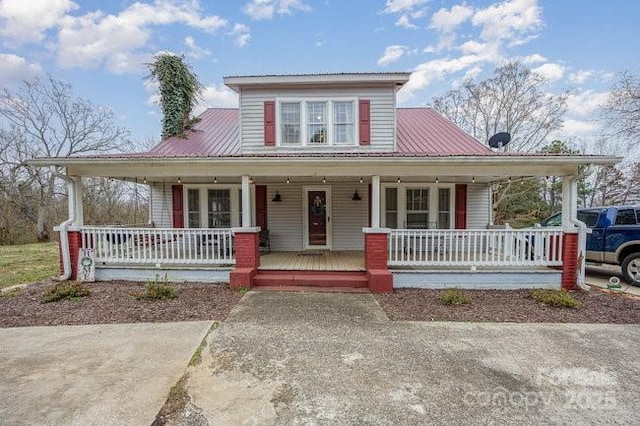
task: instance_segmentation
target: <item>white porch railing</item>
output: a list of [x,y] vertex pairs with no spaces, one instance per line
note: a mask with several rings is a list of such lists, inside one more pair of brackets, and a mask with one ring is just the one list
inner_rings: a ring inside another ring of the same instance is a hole
[[231,229],[209,229],[203,228],[193,229],[171,228],[138,228],[81,226],[82,248],[94,248],[96,265],[129,264],[134,265],[212,265],[235,264],[233,238]]
[[389,266],[555,266],[562,266],[562,230],[554,229],[533,229],[459,230],[423,230],[393,229],[389,236]]

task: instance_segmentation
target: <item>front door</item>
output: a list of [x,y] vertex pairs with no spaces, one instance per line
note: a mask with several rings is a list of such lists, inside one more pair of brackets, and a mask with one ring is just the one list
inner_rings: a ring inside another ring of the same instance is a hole
[[331,245],[331,234],[330,201],[331,197],[329,188],[306,188],[305,191],[305,236],[305,249],[329,249]]

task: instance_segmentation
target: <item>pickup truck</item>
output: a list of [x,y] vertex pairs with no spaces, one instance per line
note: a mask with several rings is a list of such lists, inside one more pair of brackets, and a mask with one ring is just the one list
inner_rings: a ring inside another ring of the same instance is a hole
[[[587,244],[586,261],[596,263],[603,263],[621,266],[623,277],[633,285],[640,286],[640,207],[636,206],[612,206],[582,209],[577,210],[577,219],[585,223],[591,230],[591,234],[587,234]],[[541,222],[541,226],[561,226],[562,222],[561,214],[557,213]]]

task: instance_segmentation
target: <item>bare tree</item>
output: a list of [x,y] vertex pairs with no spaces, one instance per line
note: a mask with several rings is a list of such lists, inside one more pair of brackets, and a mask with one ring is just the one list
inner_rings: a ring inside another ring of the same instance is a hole
[[0,178],[2,182],[0,189],[20,210],[29,220],[36,224],[37,239],[41,241],[49,240],[49,216],[52,204],[59,191],[57,178],[47,169],[36,169],[26,166],[26,160],[35,157],[58,157],[105,152],[119,149],[128,137],[128,131],[116,125],[114,114],[107,108],[95,105],[91,101],[74,96],[71,85],[48,76],[45,80],[24,81],[15,93],[5,89],[0,98]]
[[561,127],[566,109],[568,91],[557,96],[548,93],[543,87],[548,81],[518,62],[512,62],[496,69],[492,77],[480,82],[468,80],[460,87],[434,99],[433,104],[434,109],[447,117],[477,139],[485,143],[496,132],[510,132],[513,141],[504,149],[516,152],[532,152],[538,150],[546,141],[551,132]]
[[640,138],[640,78],[627,70],[619,75],[619,79],[614,85],[610,93],[608,102],[604,107],[602,111],[602,116],[609,128],[613,130],[612,136],[627,138],[637,143]]

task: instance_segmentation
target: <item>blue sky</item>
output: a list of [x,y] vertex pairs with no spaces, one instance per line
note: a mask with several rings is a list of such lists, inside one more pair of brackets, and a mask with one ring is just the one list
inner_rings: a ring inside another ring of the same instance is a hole
[[51,74],[72,83],[79,95],[112,108],[122,125],[130,129],[135,140],[160,135],[160,109],[153,104],[154,88],[144,83],[145,64],[160,50],[185,54],[206,87],[203,106],[236,106],[236,96],[221,84],[224,75],[366,71],[413,71],[412,79],[399,94],[400,105],[424,105],[468,77],[485,78],[503,62],[517,58],[549,79],[548,91],[572,90],[565,127],[556,136],[579,145],[598,137],[599,127],[592,114],[605,99],[616,73],[627,69],[637,74],[640,69],[637,41],[640,37],[640,3],[636,0],[593,1],[587,0],[515,0],[493,1],[408,0],[243,0],[239,1],[171,0],[109,1],[57,0],[0,0],[0,86],[12,89],[22,79]]

